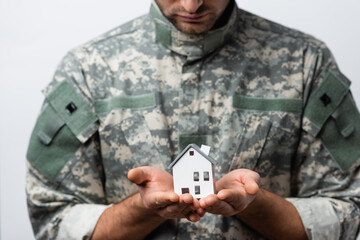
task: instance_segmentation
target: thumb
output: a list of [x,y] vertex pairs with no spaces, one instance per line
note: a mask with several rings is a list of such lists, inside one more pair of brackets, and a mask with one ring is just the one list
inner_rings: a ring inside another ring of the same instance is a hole
[[151,178],[151,176],[148,168],[146,167],[138,167],[140,168],[135,168],[130,170],[128,173],[128,179],[132,182],[138,185],[140,185],[150,180]]
[[255,178],[252,176],[246,175],[248,176],[244,177],[243,181],[246,192],[251,195],[255,195],[258,191],[259,189],[259,185]]

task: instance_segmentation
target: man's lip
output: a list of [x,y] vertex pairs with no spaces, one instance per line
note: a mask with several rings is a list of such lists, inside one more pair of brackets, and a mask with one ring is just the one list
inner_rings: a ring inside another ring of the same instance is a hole
[[189,22],[199,22],[203,20],[208,14],[200,14],[188,15],[184,15],[181,14],[177,16],[184,21]]

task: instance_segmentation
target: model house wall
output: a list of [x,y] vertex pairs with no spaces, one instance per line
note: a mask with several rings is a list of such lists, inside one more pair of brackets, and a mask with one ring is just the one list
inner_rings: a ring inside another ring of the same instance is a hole
[[198,198],[202,198],[214,193],[214,165],[215,161],[209,157],[207,155],[209,151],[209,147],[203,149],[205,153],[200,150],[196,145],[192,144],[187,147],[169,167],[172,167],[173,172],[174,188],[175,193],[179,195],[186,193],[190,193],[193,197]]

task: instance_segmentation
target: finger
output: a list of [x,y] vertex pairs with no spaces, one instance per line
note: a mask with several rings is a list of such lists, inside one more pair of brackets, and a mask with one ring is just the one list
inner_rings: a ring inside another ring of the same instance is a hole
[[206,208],[205,209],[206,212],[209,212],[213,214],[220,214],[224,216],[231,216],[234,214],[234,210],[233,206],[228,203],[228,202],[217,199],[214,203]]
[[193,199],[192,208],[194,210],[198,209],[199,207],[200,209],[200,204],[198,199]]
[[200,208],[196,210],[196,214],[197,214],[201,217],[203,217],[205,215],[206,211],[204,209]]
[[179,216],[185,217],[188,213],[192,211],[186,204],[185,204],[174,203],[167,206],[166,206],[165,210],[168,214],[172,215],[177,214]]
[[254,177],[249,175],[250,176],[244,176],[244,177],[243,181],[246,192],[251,195],[255,195],[258,191],[259,190],[259,186],[257,182]]
[[220,200],[223,200],[229,202],[237,202],[242,200],[240,199],[246,198],[248,194],[244,189],[238,188],[240,189],[224,189],[220,191],[217,195]]
[[184,215],[181,217],[186,217],[189,213],[194,212],[196,212],[197,208],[196,209],[193,205],[189,205],[185,203],[180,203],[179,205],[179,209],[181,209],[181,213]]
[[200,220],[200,216],[196,213],[191,213],[186,217],[189,221],[194,222],[196,222]]
[[229,210],[235,213],[234,211],[240,211],[247,207],[247,206],[250,202],[248,198],[246,198],[250,195],[243,189],[237,189],[239,190],[231,189],[224,189],[226,190],[221,190],[218,194],[219,199],[220,199],[228,204],[228,206],[232,208],[232,211],[229,207],[227,210]]
[[138,167],[140,168],[135,168],[130,170],[128,173],[128,179],[132,182],[138,185],[140,185],[151,179],[150,171],[149,171],[148,167]]
[[190,213],[195,212],[193,209],[187,206],[185,206],[181,212],[182,213],[182,217],[187,217]]
[[189,206],[185,204],[174,203],[169,205],[164,208],[160,209],[159,213],[160,213],[162,217],[167,218],[188,218],[190,214],[197,214],[196,211],[192,210]]
[[228,199],[230,196],[232,192],[230,189],[224,189],[220,191],[219,191],[217,195],[217,197],[221,200],[228,200]]
[[196,210],[196,209],[200,208],[199,200],[195,198],[190,194],[184,194],[180,195],[180,199],[179,202],[182,203],[183,203],[191,207],[192,210]]
[[162,208],[166,207],[171,204],[178,202],[179,198],[179,197],[176,193],[172,192],[155,192],[157,193],[152,193],[149,197],[149,206],[152,208]]
[[180,195],[180,199],[179,202],[181,203],[185,202],[184,203],[188,204],[192,204],[194,201],[194,199],[192,195],[188,193]]
[[218,202],[218,198],[217,195],[213,194],[207,196],[206,197],[199,200],[200,207],[204,209],[209,207],[216,203],[217,200]]

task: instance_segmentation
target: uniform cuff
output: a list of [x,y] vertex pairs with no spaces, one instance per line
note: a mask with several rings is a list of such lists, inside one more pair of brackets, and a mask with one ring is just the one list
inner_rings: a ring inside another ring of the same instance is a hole
[[309,239],[328,239],[326,240],[338,239],[340,238],[341,230],[341,226],[331,203],[328,199],[324,198],[287,198],[287,200],[293,204],[296,208],[300,216],[306,231],[306,233]]
[[78,204],[71,208],[71,210],[66,214],[61,223],[58,235],[58,239],[90,239],[92,235],[94,229],[101,215],[109,206],[105,205],[85,204]]

